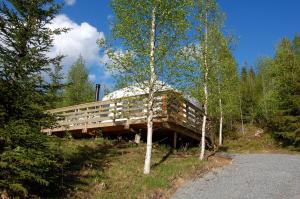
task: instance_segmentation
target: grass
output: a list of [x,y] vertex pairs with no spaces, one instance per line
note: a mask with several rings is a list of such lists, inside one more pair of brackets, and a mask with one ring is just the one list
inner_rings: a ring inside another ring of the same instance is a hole
[[235,132],[229,132],[224,140],[223,146],[221,148],[220,146],[220,151],[224,151],[230,153],[287,153],[291,154],[298,153],[297,149],[296,149],[292,147],[282,147],[279,143],[275,141],[269,133],[264,133],[263,130],[256,127],[252,125],[246,125],[245,128],[245,134],[243,134]]
[[[71,139],[60,139],[60,145],[54,147],[60,147],[66,164],[62,171],[63,178],[61,182],[62,192],[55,195],[54,198],[97,198],[101,199],[128,198],[167,198],[180,186],[190,179],[201,175],[212,168],[224,165],[230,161],[221,159],[214,157],[208,161],[200,161],[198,158],[199,148],[192,148],[185,152],[181,151],[175,154],[172,153],[172,149],[164,145],[153,145],[151,173],[144,176],[143,171],[145,151],[145,144],[136,145],[128,142],[118,143],[114,141],[101,138],[96,140],[92,139],[83,139],[79,140]],[[248,124],[244,135],[237,133],[231,133],[226,136],[224,140],[224,144],[219,150],[231,153],[297,153],[294,149],[281,147],[268,133],[260,133],[262,130]]]
[[[205,171],[212,167],[217,166],[213,161],[200,161],[197,154],[190,152],[179,152],[175,155],[169,147],[156,145],[153,146],[151,174],[147,175],[143,175],[143,170],[145,151],[145,144],[137,146],[129,143],[116,143],[104,139],[92,140],[63,140],[61,147],[62,151],[69,166],[64,169],[64,177],[62,182],[63,190],[62,194],[66,198],[97,198],[102,199],[125,198],[163,198],[170,194],[178,182],[182,183],[183,179],[189,178]],[[218,164],[221,166],[219,160]]]

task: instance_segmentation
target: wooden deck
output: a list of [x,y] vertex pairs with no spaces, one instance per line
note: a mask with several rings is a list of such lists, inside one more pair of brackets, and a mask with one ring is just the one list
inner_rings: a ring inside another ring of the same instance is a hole
[[[43,129],[42,131],[49,134],[58,134],[66,132],[74,132],[84,134],[94,135],[100,132],[104,134],[121,134],[125,132],[136,132],[142,129],[146,129],[146,118],[147,114],[146,101],[146,96],[140,96],[104,101],[100,101],[55,109],[48,111],[57,117],[57,124],[50,129]],[[156,95],[154,108],[155,114],[154,123],[154,127],[167,131],[176,132],[200,141],[201,133],[202,111],[197,107],[185,99],[176,97],[174,97],[174,94],[164,92]]]

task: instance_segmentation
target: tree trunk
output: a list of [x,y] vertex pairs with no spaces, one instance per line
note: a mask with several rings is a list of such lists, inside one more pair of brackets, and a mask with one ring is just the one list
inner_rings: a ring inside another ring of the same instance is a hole
[[156,8],[154,7],[152,11],[152,18],[151,35],[150,48],[151,46],[150,53],[150,83],[149,88],[148,103],[147,110],[148,108],[147,123],[147,143],[145,160],[144,169],[144,174],[149,174],[150,172],[151,158],[152,148],[152,144],[153,124],[153,114],[154,94],[154,87],[156,79],[155,62],[154,56],[155,46],[156,26]]
[[241,92],[239,89],[240,101],[240,113],[242,130],[243,136],[245,134],[244,125],[243,119],[242,104],[242,99]]
[[219,127],[219,146],[222,146],[223,141],[222,137],[223,138],[223,113],[222,101],[221,96],[221,90],[220,79],[217,81],[219,81],[218,84],[219,100],[219,108],[220,112]]
[[205,147],[206,124],[208,109],[208,69],[208,11],[206,8],[206,14],[205,12],[206,17],[205,22],[205,41],[204,60],[205,74],[204,79],[204,98],[205,96],[204,103],[204,114],[202,124],[202,132],[201,145],[200,160],[202,160],[204,159]]

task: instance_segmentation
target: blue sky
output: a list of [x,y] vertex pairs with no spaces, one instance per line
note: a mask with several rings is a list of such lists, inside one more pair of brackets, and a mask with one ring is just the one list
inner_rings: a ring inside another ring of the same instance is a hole
[[[237,44],[234,50],[234,54],[240,66],[246,62],[250,65],[254,65],[256,59],[261,56],[272,56],[276,45],[283,36],[293,37],[296,33],[300,33],[300,0],[218,0],[221,8],[227,15],[227,19],[225,24],[225,28],[236,36],[237,40]],[[109,19],[113,14],[109,4],[109,0],[65,0],[66,4],[61,13],[62,17],[56,22],[61,25],[67,23],[70,27],[74,28],[74,32],[69,37],[67,42],[64,38],[58,39],[57,44],[58,46],[56,52],[65,51],[68,57],[64,64],[66,65],[65,72],[77,55],[80,54],[86,59],[90,74],[90,79],[95,83],[104,83],[111,87],[113,81],[99,60],[107,60],[105,56],[98,54],[98,50],[95,44],[97,37],[108,37],[109,33]],[[74,40],[70,40],[73,36]]]

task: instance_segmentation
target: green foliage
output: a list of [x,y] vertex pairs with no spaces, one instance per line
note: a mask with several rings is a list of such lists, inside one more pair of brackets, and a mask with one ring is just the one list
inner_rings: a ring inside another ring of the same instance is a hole
[[[298,153],[296,152],[298,151],[293,148],[282,148],[273,138],[271,133],[269,133],[263,132],[263,130],[254,126],[254,125],[247,124],[245,127],[245,134],[242,135],[240,132],[230,131],[226,133],[226,140],[225,138],[224,145],[218,150],[233,153],[285,153]],[[259,136],[256,134],[260,132]]]
[[277,46],[274,58],[263,58],[258,61],[258,73],[253,77],[253,72],[246,77],[242,72],[242,85],[241,85],[243,92],[243,110],[248,121],[254,120],[261,125],[268,126],[273,133],[274,137],[283,142],[283,144],[299,146],[300,112],[300,76],[298,75],[300,72],[299,49],[299,36],[295,36],[292,42],[288,38],[283,38]]
[[[223,25],[224,14],[220,10],[216,1],[214,0],[203,0],[199,1],[193,1],[191,15],[191,24],[193,25],[191,28],[192,39],[191,43],[184,49],[181,55],[180,59],[185,61],[183,64],[186,74],[183,75],[187,78],[186,85],[186,89],[188,89],[192,96],[196,98],[201,104],[204,102],[204,92],[203,87],[205,83],[205,73],[206,69],[204,57],[207,57],[207,68],[209,76],[208,80],[211,79],[213,75],[211,75],[216,69],[216,61],[218,54],[217,46],[219,42],[223,36],[221,32]],[[207,41],[205,41],[205,31],[207,32]],[[208,87],[211,87],[212,81],[207,83],[209,84]],[[205,30],[205,26],[208,28]],[[210,96],[213,93],[209,93]],[[207,13],[207,19],[206,16],[206,11]]]
[[258,99],[257,97],[256,117],[255,119],[258,124],[266,126],[271,120],[275,115],[276,111],[276,107],[278,102],[277,93],[277,91],[275,87],[277,81],[273,78],[274,62],[272,58],[262,58],[257,62],[258,68],[258,73],[256,79],[257,91]]
[[257,101],[258,103],[257,96],[256,78],[256,75],[253,68],[251,67],[248,71],[247,66],[247,65],[242,68],[242,71],[240,83],[241,98],[242,104],[241,104],[243,115],[243,117],[247,123],[248,122],[253,123],[256,115]]
[[49,141],[47,137],[41,133],[41,128],[50,126],[54,123],[54,118],[44,112],[45,108],[49,107],[53,100],[49,95],[51,85],[44,80],[44,76],[47,75],[52,65],[56,65],[61,61],[62,56],[51,58],[46,56],[52,46],[53,36],[61,33],[67,29],[60,29],[50,30],[48,26],[50,22],[62,7],[53,0],[44,0],[40,1],[36,0],[29,1],[21,0],[1,0],[0,5],[0,90],[0,181],[0,192],[4,192],[8,193],[10,197],[28,197],[33,194],[41,195],[46,192],[44,188],[52,186],[57,173],[58,163],[54,151],[50,150],[47,144]]
[[61,103],[63,99],[62,92],[63,92],[63,88],[65,85],[61,82],[63,81],[62,66],[60,63],[57,63],[54,67],[50,73],[50,75],[51,81],[49,86],[50,86],[48,94],[48,96],[50,99],[49,109],[50,108],[58,108]]
[[299,52],[299,45],[297,45],[298,36],[296,36],[294,40],[295,41],[294,45],[285,37],[279,44],[277,48],[276,53],[274,60],[275,69],[273,75],[273,77],[276,81],[275,87],[277,94],[278,101],[276,114],[272,122],[277,136],[285,141],[290,144],[293,144],[300,147],[300,105],[300,76],[297,74],[300,74],[300,64],[297,53]]
[[89,81],[88,76],[88,72],[85,66],[85,65],[84,61],[82,57],[79,57],[76,61],[71,67],[68,73],[67,81],[67,85],[63,93],[64,103],[63,105],[66,106],[78,104],[88,102],[90,102],[94,100],[94,89],[92,83]]
[[0,174],[2,180],[0,182],[0,188],[7,191],[11,195],[28,196],[34,192],[40,194],[44,194],[48,191],[44,191],[38,190],[51,185],[49,183],[55,183],[59,175],[55,174],[59,170],[59,165],[57,162],[57,157],[53,151],[54,150],[49,150],[47,143],[49,143],[48,137],[44,135],[41,135],[40,129],[30,127],[25,121],[14,121],[7,124],[5,128],[1,130],[1,136],[6,141],[0,155],[0,167],[2,172]]
[[[191,21],[194,26],[191,27],[192,41],[187,47],[183,49],[179,56],[180,57],[184,71],[180,71],[182,76],[184,76],[186,81],[184,83],[185,89],[203,105],[204,99],[204,84],[206,83],[208,87],[208,116],[214,121],[213,123],[217,125],[220,117],[220,111],[219,100],[222,100],[222,108],[225,126],[227,126],[239,116],[239,99],[235,96],[238,96],[238,83],[237,65],[231,51],[232,36],[223,34],[224,13],[220,9],[216,1],[212,0],[204,0],[202,1],[193,1]],[[207,83],[205,81],[205,75],[207,69],[208,75]],[[207,40],[205,40],[205,27],[207,27]],[[205,55],[207,58],[207,68],[205,65]]]
[[[112,61],[107,65],[108,69],[114,76],[120,86],[123,87],[129,84],[137,84],[148,89],[151,75],[150,62],[151,28],[153,9],[156,8],[155,16],[156,20],[154,50],[155,67],[154,75],[157,77],[155,81],[159,80],[175,86],[178,82],[175,75],[177,68],[175,56],[182,46],[182,43],[186,37],[185,33],[189,24],[187,20],[187,11],[188,0],[163,1],[153,0],[138,1],[116,0],[112,0],[111,6],[115,15],[112,31],[113,41],[99,41],[100,45],[105,47],[106,53]],[[122,44],[122,51],[113,48],[114,42]]]
[[[111,6],[116,17],[112,27],[113,40],[109,45],[109,42],[102,40],[98,43],[103,47],[111,62],[107,64],[108,68],[117,79],[118,84],[123,87],[129,84],[138,86],[143,92],[147,93],[147,140],[148,146],[152,146],[153,121],[154,103],[154,94],[162,89],[166,84],[170,84],[174,86],[178,83],[176,74],[178,69],[176,54],[180,51],[186,36],[186,31],[189,25],[187,20],[188,14],[187,6],[189,5],[189,0],[175,0],[171,1],[151,0],[138,1],[118,0],[111,0]],[[145,166],[144,173],[148,174],[150,170],[151,155],[152,147],[147,147],[147,151],[145,159]],[[123,51],[112,49],[113,41],[122,45]]]
[[[215,50],[216,51],[214,69],[213,67],[211,71],[211,77],[209,80],[209,85],[211,93],[210,96],[211,97],[210,102],[211,106],[209,112],[211,117],[216,120],[220,118],[220,108],[222,109],[224,119],[224,123],[225,127],[231,125],[231,123],[239,118],[239,98],[236,96],[239,96],[239,84],[237,68],[237,64],[233,55],[230,48],[230,37],[226,38],[219,33],[218,38],[216,41]],[[220,99],[222,104],[220,107]]]

